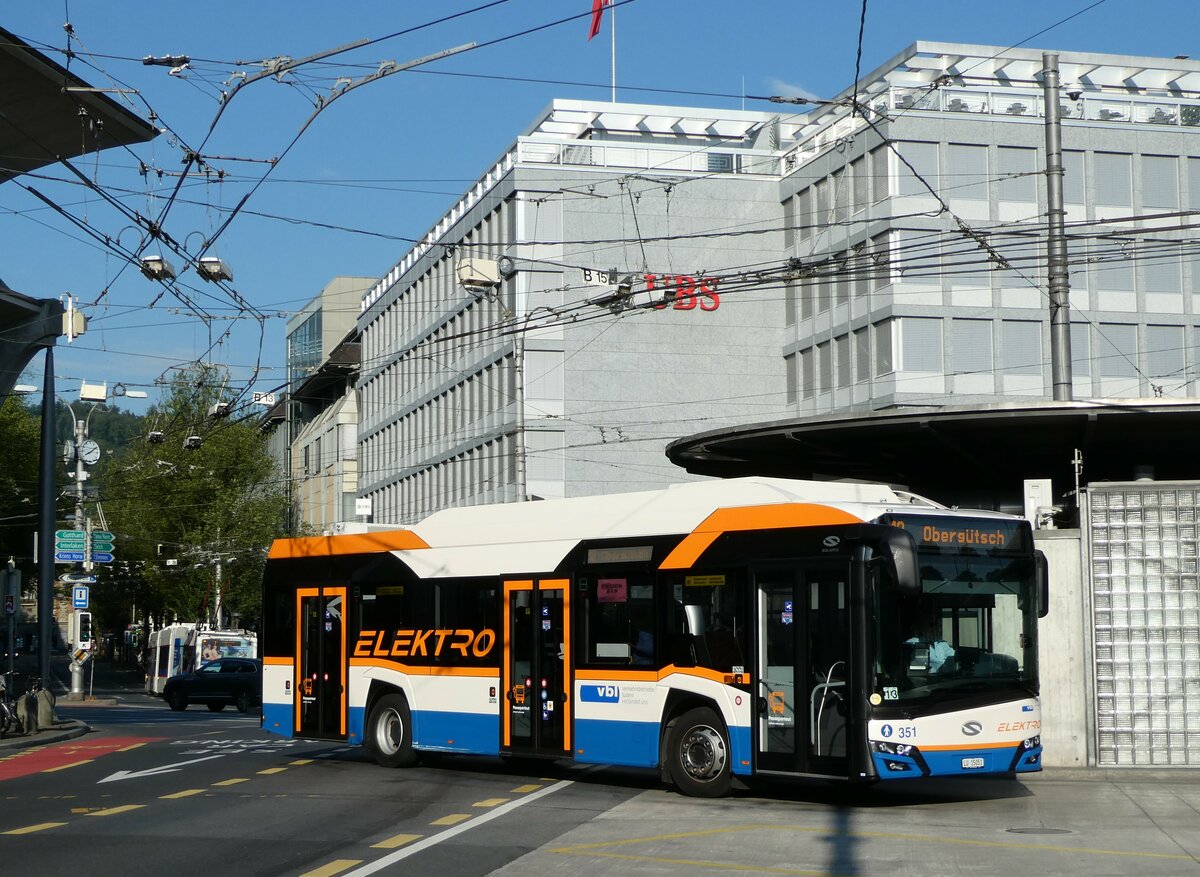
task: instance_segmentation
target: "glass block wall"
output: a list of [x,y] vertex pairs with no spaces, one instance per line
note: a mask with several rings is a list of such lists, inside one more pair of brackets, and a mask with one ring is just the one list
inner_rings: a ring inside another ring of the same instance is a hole
[[1089,486],[1089,538],[1091,559],[1097,734],[1097,761],[1100,766],[1200,766],[1200,546],[1197,536],[1200,482],[1139,482]]

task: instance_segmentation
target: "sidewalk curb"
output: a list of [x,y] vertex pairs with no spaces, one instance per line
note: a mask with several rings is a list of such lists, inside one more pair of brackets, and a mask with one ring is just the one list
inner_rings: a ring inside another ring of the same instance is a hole
[[38,734],[31,736],[9,736],[0,741],[0,753],[8,751],[27,748],[61,742],[83,736],[92,730],[90,726],[80,720],[60,720],[54,728],[41,730]]

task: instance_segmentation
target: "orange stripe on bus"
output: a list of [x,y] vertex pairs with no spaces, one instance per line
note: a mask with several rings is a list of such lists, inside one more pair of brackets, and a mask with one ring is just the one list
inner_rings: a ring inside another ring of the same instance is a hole
[[658,671],[648,670],[643,671],[618,669],[610,670],[575,670],[575,680],[620,681],[647,681],[654,682],[661,681],[672,675],[680,675],[706,679],[724,683],[727,672],[698,667],[681,667],[671,664]]
[[430,547],[420,536],[409,530],[397,530],[358,534],[306,537],[276,540],[271,547],[269,558],[274,559],[290,559],[339,555],[368,554],[399,550],[425,549]]
[[295,663],[295,659],[290,657],[262,657],[262,663],[266,666],[290,666]]
[[722,534],[730,532],[817,526],[824,525],[862,523],[861,519],[847,512],[825,505],[802,503],[787,503],[717,509],[684,538],[660,565],[660,569],[689,569],[705,550]]

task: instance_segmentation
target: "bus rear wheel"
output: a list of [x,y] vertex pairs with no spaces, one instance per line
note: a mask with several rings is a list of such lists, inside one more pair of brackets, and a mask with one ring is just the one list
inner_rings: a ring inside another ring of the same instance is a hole
[[413,747],[411,713],[404,695],[392,693],[380,698],[372,710],[368,723],[366,742],[376,762],[382,766],[391,768],[408,767],[417,764],[418,756]]
[[680,791],[689,796],[711,798],[723,796],[729,791],[732,780],[728,740],[719,716],[709,707],[697,707],[683,714],[674,724],[669,735],[667,747],[667,759],[673,781]]

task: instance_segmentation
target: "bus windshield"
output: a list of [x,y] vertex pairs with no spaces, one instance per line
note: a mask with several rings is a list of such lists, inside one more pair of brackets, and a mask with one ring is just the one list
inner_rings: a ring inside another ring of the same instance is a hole
[[923,517],[908,516],[887,521],[908,530],[917,539],[921,589],[919,593],[903,593],[885,584],[876,590],[875,691],[886,705],[954,708],[957,701],[1036,694],[1037,662],[1035,571],[1029,525],[1021,520]]

